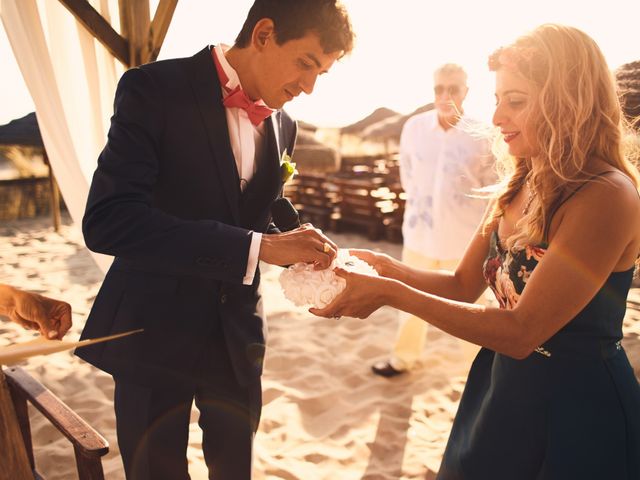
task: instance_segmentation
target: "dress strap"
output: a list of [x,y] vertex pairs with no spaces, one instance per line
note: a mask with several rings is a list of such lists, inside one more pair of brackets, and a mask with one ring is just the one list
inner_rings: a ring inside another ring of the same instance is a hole
[[546,223],[543,235],[543,242],[548,244],[548,235],[549,231],[553,218],[562,205],[567,201],[585,186],[595,178],[602,177],[609,173],[622,173],[615,170],[608,170],[591,176],[587,179],[580,185],[572,191],[553,208],[549,217],[549,221]]

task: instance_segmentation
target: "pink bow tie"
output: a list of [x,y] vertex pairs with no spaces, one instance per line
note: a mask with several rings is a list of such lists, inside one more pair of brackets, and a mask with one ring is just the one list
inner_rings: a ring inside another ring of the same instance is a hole
[[229,91],[223,100],[223,106],[230,108],[240,108],[246,111],[251,122],[255,126],[259,125],[268,117],[273,113],[272,109],[261,103],[255,102],[250,99],[244,90],[239,87],[241,86],[236,86],[233,90]]
[[241,89],[239,85],[232,89],[226,87],[226,84],[229,80],[217,57],[215,48],[211,48],[211,53],[218,75],[220,83],[224,89],[225,95],[223,101],[223,105],[228,108],[240,108],[246,111],[250,120],[253,125],[258,126],[275,111],[262,103],[255,102],[250,99],[244,90]]

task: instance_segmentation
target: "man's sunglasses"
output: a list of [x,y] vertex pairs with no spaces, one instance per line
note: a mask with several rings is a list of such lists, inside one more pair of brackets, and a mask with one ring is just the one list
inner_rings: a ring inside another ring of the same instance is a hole
[[450,96],[454,96],[459,94],[461,92],[462,88],[458,85],[443,85],[439,84],[434,87],[434,92],[436,96],[440,96],[441,95],[446,91]]

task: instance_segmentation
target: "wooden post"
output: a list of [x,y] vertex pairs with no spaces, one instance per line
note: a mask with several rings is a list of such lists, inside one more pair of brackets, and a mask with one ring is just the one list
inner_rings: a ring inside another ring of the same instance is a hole
[[159,0],[153,20],[150,21],[149,0],[119,0],[120,22],[122,35],[115,31],[111,25],[95,10],[88,0],[59,0],[90,33],[116,58],[127,68],[156,60],[172,19],[178,0]]
[[46,149],[43,152],[43,158],[48,168],[49,177],[50,195],[51,196],[50,205],[54,229],[58,233],[60,230],[61,223],[60,204],[60,192],[47,154]]
[[74,448],[79,479],[86,480],[104,480],[104,475],[100,457],[95,456],[91,457],[87,456],[76,444]]
[[129,67],[134,67],[149,62],[153,48],[150,32],[151,23],[149,1],[147,0],[119,0],[119,10],[122,36],[128,40],[129,52]]
[[390,147],[391,137],[385,137],[384,142],[385,156],[385,160],[387,161],[391,160],[391,149]]
[[0,367],[0,480],[33,480],[34,477],[24,444],[22,434],[19,426],[8,385],[4,374]]
[[337,161],[337,170],[340,171],[342,170],[342,166],[343,148],[344,148],[343,141],[343,135],[341,131],[340,130],[338,135]]
[[160,0],[155,12],[154,17],[151,23],[149,35],[150,37],[149,42],[151,46],[150,56],[148,61],[155,61],[157,58],[166,35],[177,4],[177,0]]

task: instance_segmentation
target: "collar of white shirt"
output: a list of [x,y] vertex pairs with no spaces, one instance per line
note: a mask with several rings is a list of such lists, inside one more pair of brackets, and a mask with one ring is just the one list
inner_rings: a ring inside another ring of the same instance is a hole
[[[229,63],[225,56],[225,52],[231,47],[225,44],[219,44],[214,47],[214,51],[217,59],[224,72],[228,79],[225,85],[220,85],[228,90],[232,90],[238,86],[242,87],[237,73]],[[261,99],[256,102],[257,104],[267,106],[262,99]]]

